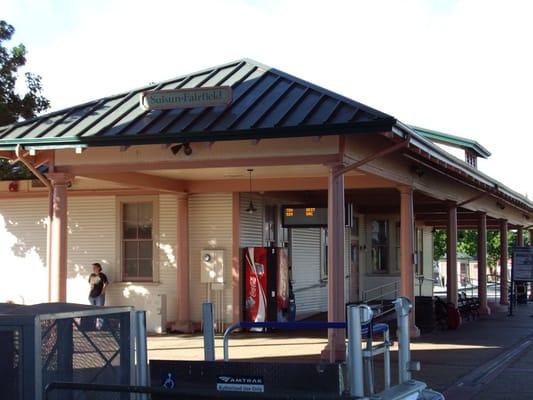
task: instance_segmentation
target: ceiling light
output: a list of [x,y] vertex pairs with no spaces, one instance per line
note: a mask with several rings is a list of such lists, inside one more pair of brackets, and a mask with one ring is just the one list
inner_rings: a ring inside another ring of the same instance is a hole
[[246,210],[247,213],[252,214],[256,212],[257,210],[253,203],[252,198],[252,175],[253,169],[249,169],[247,170],[249,173],[249,188],[250,200],[248,208]]

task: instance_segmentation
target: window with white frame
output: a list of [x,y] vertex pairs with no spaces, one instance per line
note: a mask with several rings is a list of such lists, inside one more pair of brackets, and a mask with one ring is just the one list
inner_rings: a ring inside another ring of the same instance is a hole
[[400,222],[396,222],[395,227],[396,225],[395,234],[396,234],[395,241],[396,247],[395,245],[396,253],[396,262],[394,266],[393,265],[393,270],[394,272],[398,272],[400,271],[401,259],[401,233]]
[[389,266],[389,224],[388,220],[372,220],[371,223],[371,261],[372,273],[387,273]]
[[153,201],[140,201],[136,202],[121,202],[121,229],[122,275],[124,281],[154,281],[154,275],[153,271],[154,261],[154,205]]
[[[415,227],[414,236],[413,240],[414,240],[413,246],[414,252],[413,256],[414,256],[413,262],[415,267],[415,274],[419,275],[423,275],[423,228]],[[396,272],[398,272],[400,268],[401,262],[401,251],[400,222],[396,222],[396,265]]]

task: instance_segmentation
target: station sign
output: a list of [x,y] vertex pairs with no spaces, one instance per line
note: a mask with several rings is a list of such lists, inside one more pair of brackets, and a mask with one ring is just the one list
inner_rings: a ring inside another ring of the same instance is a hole
[[282,226],[285,228],[301,228],[305,227],[309,228],[314,227],[327,227],[328,222],[327,207],[302,206],[298,205],[299,206],[282,206]]
[[533,247],[514,247],[512,255],[512,273],[514,281],[533,281]]
[[229,86],[218,86],[216,87],[209,87],[169,90],[161,90],[145,91],[140,94],[140,105],[145,111],[154,110],[164,110],[169,109],[226,106],[232,103],[232,88]]

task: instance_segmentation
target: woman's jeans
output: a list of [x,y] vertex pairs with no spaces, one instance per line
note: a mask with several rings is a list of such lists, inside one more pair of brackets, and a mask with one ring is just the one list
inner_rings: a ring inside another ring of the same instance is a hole
[[[101,294],[100,296],[94,297],[89,296],[89,301],[91,305],[98,306],[104,306],[105,302],[105,294]],[[101,318],[96,318],[96,329],[100,330],[102,328],[103,324],[103,319]]]
[[89,296],[89,302],[91,305],[98,306],[104,306],[105,302],[105,294],[101,294],[100,296],[94,297]]

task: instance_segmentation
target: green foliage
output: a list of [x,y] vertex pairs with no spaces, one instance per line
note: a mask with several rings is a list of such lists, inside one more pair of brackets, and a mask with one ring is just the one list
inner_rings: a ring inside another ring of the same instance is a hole
[[[14,27],[10,25],[5,21],[0,20],[0,126],[11,124],[23,119],[29,119],[34,117],[39,113],[48,109],[50,105],[49,101],[41,94],[42,90],[41,77],[26,71],[25,75],[26,93],[22,94],[18,93],[16,89],[19,68],[23,67],[26,63],[26,49],[24,45],[20,44],[10,49],[5,46],[5,42],[11,40],[15,31]],[[0,180],[13,179],[30,179],[33,175],[21,165],[11,166],[5,159],[0,159]]]
[[437,261],[442,258],[446,255],[446,251],[447,243],[446,245],[447,236],[446,231],[441,229],[438,229],[434,231],[434,257],[435,261]]
[[27,92],[23,94],[18,94],[15,89],[18,77],[18,70],[26,64],[26,49],[24,45],[20,44],[10,49],[4,46],[4,42],[11,40],[14,33],[15,29],[5,21],[0,20],[0,126],[6,125],[16,122],[21,119],[27,119],[35,117],[38,113],[47,110],[50,105],[48,100],[41,94],[42,88],[40,76],[28,72],[24,73]]
[[[477,241],[478,235],[476,230],[460,230],[458,233],[457,251],[464,253],[472,257],[477,258]],[[487,263],[489,267],[494,267],[499,262],[500,256],[500,231],[490,230],[487,233]],[[446,230],[436,230],[434,234],[434,256],[435,260],[438,260],[446,255],[446,245],[447,235]],[[508,238],[509,248],[511,248],[515,245],[517,238],[516,232],[508,231]],[[530,243],[529,235],[525,235],[525,242],[526,244]]]

